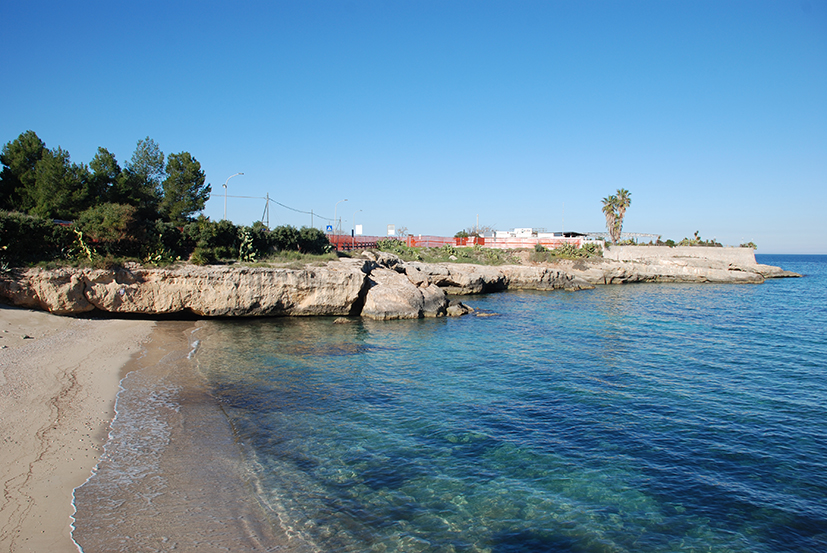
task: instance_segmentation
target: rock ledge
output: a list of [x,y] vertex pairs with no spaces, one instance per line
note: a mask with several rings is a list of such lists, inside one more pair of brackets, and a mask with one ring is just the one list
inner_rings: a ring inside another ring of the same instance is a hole
[[135,265],[111,270],[72,268],[19,270],[0,276],[0,299],[17,306],[40,309],[61,315],[72,315],[97,310],[110,313],[160,315],[190,312],[199,316],[218,317],[275,316],[358,316],[381,320],[464,315],[473,310],[446,296],[486,293],[512,289],[573,291],[593,288],[596,284],[615,284],[631,282],[706,282],[761,283],[766,278],[801,276],[777,268],[759,264],[739,266],[711,260],[679,259],[629,262],[608,260],[564,261],[551,265],[513,265],[497,267],[449,263],[429,264],[403,261],[395,255],[382,252],[364,252],[361,258],[332,261],[323,266],[308,266],[300,269],[186,265],[169,268],[148,268]]

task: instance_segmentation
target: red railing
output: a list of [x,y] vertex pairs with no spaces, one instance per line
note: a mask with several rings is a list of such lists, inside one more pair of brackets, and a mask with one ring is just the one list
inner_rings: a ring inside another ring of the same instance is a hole
[[349,235],[343,234],[333,235],[335,234],[328,234],[327,237],[336,250],[374,249],[377,247],[377,241],[383,238],[382,237],[370,236],[357,236],[353,237]]

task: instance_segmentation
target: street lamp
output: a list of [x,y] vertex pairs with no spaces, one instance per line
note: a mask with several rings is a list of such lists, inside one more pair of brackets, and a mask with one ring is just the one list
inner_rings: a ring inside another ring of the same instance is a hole
[[337,234],[337,215],[336,217],[337,212],[337,208],[338,204],[344,202],[349,201],[346,199],[344,199],[337,202],[336,203],[334,207],[334,234]]
[[228,178],[223,185],[224,191],[225,189],[224,208],[224,215],[223,219],[226,220],[227,218],[227,197],[228,181],[235,176],[244,175],[244,173],[240,172],[228,177]]
[[354,233],[355,235],[356,218],[355,220],[356,214],[357,213],[364,211],[360,209],[354,212],[353,221],[354,229]]
[[356,224],[356,220],[355,218],[357,213],[362,212],[362,210],[360,209],[354,212],[353,220],[353,224],[352,245],[352,249],[355,248],[355,236]]

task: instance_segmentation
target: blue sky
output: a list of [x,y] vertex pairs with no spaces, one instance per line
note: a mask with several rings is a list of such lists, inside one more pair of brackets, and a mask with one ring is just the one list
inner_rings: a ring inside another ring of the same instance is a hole
[[[333,219],[335,209],[345,230],[361,223],[366,234],[384,234],[389,223],[418,234],[450,235],[477,222],[504,230],[519,227],[592,231],[605,229],[600,200],[622,186],[633,193],[623,231],[659,234],[677,240],[695,233],[732,245],[752,240],[762,253],[827,253],[827,1],[477,1],[105,2],[3,2],[0,41],[0,144],[33,129],[48,146],[67,149],[75,162],[89,163],[100,145],[127,162],[138,140],[150,136],[166,154],[188,151],[200,161],[214,192],[204,213],[217,221],[224,215],[223,184],[230,175],[229,195],[271,197],[289,207]],[[228,218],[241,225],[263,218],[264,199],[228,198]],[[311,225],[311,216],[271,204],[270,224]]]

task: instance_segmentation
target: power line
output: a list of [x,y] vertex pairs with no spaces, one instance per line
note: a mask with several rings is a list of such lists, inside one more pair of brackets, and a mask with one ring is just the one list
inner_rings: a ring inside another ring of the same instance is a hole
[[286,209],[299,213],[310,215],[313,217],[317,217],[326,221],[333,221],[333,219],[319,215],[318,213],[311,211],[306,211],[297,209],[286,205],[271,198],[267,197],[239,196],[230,195],[226,197],[234,198],[257,199],[262,199],[276,204]]
[[328,221],[332,221],[333,219],[322,216],[312,211],[305,211],[293,208],[274,200],[271,198],[269,198],[269,201],[274,203],[289,210],[300,213],[307,214],[311,215],[311,216],[320,218]]

